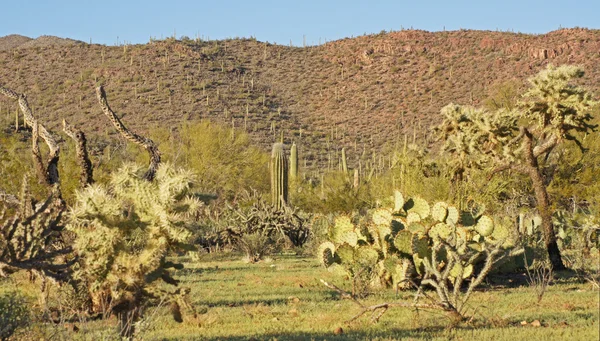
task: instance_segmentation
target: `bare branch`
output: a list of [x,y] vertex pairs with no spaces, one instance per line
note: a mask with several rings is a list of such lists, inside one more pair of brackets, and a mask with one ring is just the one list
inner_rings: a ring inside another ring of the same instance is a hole
[[32,126],[32,156],[35,167],[39,177],[42,182],[46,182],[47,178],[46,173],[46,168],[44,167],[38,143],[39,133],[39,125],[37,119]]
[[151,139],[143,137],[134,133],[127,129],[110,107],[106,98],[106,94],[102,86],[99,86],[96,90],[97,97],[103,112],[113,124],[119,133],[128,140],[143,147],[150,154],[150,164],[148,170],[145,175],[146,180],[151,181],[153,180],[161,160],[160,153],[157,146]]
[[76,129],[72,127],[63,119],[63,131],[70,137],[75,141],[77,161],[79,165],[81,170],[80,177],[80,181],[81,187],[86,187],[94,182],[93,177],[93,167],[88,155],[87,146],[86,147],[87,141],[85,135],[81,130]]
[[[60,149],[54,138],[46,129],[43,125],[37,123],[38,136],[42,138],[49,147],[48,165],[45,169],[46,181],[49,185],[53,185],[59,182],[58,163]],[[33,128],[36,124],[36,120],[24,94],[19,94],[12,90],[0,86],[0,93],[12,99],[16,99],[24,116],[25,123]]]
[[[341,298],[351,300],[363,309],[358,314],[345,322],[345,323],[349,323],[359,318],[366,313],[373,312],[372,319],[373,322],[377,322],[389,308],[396,307],[416,308],[433,309],[439,309],[446,310],[446,308],[438,304],[421,304],[417,303],[395,302],[387,302],[369,306],[366,306],[356,299],[353,295],[338,287],[321,279],[319,280],[327,287],[334,290],[340,294]],[[374,313],[381,308],[381,311],[377,314]]]
[[338,287],[333,284],[327,282],[322,279],[320,279],[321,283],[322,283],[327,287],[336,291],[340,294],[343,299],[348,299],[352,301],[358,305],[364,308],[365,306],[359,301],[350,293],[349,293]]

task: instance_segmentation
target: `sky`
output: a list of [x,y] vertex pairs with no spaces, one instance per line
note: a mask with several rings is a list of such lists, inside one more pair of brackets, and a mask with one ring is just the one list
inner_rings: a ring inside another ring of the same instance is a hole
[[511,31],[526,33],[541,34],[561,28],[580,27],[599,29],[600,0],[565,1],[513,0],[492,1],[488,0],[471,1],[449,0],[346,1],[328,0],[279,1],[261,0],[238,1],[214,0],[209,1],[175,0],[165,1],[147,0],[143,1],[87,0],[5,0],[2,5],[0,16],[0,36],[18,34],[34,38],[43,35],[50,35],[109,45],[146,43],[152,38],[160,39],[174,36],[207,39],[220,39],[242,37],[253,37],[261,41],[296,46],[311,45],[344,38],[386,31],[412,28],[433,31],[466,29]]

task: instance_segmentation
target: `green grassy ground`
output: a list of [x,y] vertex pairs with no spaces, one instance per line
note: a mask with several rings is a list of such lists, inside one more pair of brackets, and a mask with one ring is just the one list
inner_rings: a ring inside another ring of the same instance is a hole
[[[378,323],[372,323],[368,314],[349,324],[344,323],[361,310],[355,303],[339,299],[338,294],[319,283],[319,277],[342,286],[347,284],[320,267],[314,259],[283,255],[259,264],[247,264],[239,260],[241,256],[204,256],[199,262],[190,263],[177,275],[184,285],[192,288],[191,301],[200,313],[196,318],[188,317],[181,325],[173,321],[166,307],[151,308],[141,328],[140,338],[147,340],[421,340],[597,340],[599,336],[599,292],[589,284],[564,281],[550,287],[539,305],[532,287],[524,286],[509,288],[489,287],[474,294],[470,302],[476,313],[472,321],[456,328],[449,328],[450,320],[441,312],[396,308],[388,310]],[[94,340],[115,338],[114,319],[78,324],[79,331],[74,333],[63,326],[53,327],[44,331],[46,337],[57,339],[81,339]],[[368,297],[364,302],[372,304],[396,300],[411,300],[411,292],[401,293],[397,299],[393,291],[383,290]],[[534,319],[542,322],[540,327],[529,326]],[[335,335],[334,331],[340,326],[344,334]],[[528,325],[522,326],[520,321],[527,321]]]

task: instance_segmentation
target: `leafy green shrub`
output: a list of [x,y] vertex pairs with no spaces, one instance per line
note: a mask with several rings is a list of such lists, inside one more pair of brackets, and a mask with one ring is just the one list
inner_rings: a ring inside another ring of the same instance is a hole
[[30,313],[28,309],[28,306],[24,298],[20,295],[14,292],[0,294],[0,339],[7,340],[20,328],[28,326],[30,322]]
[[296,183],[295,187],[291,190],[291,203],[304,211],[315,213],[351,212],[368,207],[371,203],[370,185],[364,183],[355,188],[351,180],[348,175],[338,171],[325,173],[320,181],[302,182]]
[[[269,155],[256,147],[252,146],[249,136],[245,133],[237,130],[232,134],[232,128],[205,121],[183,125],[175,131],[160,128],[152,131],[150,135],[159,144],[165,160],[192,170],[198,176],[196,186],[201,191],[207,193],[216,193],[224,200],[234,200],[240,193],[253,189],[263,193],[268,193],[269,189],[268,167]],[[141,158],[148,157],[140,153]]]

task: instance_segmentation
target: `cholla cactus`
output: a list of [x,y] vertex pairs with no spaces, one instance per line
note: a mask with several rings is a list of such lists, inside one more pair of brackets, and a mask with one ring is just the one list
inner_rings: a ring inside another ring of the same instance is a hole
[[0,277],[4,277],[19,270],[28,270],[40,274],[44,277],[57,281],[67,281],[71,272],[71,266],[74,262],[73,258],[67,259],[72,250],[71,246],[62,242],[61,232],[64,227],[62,219],[65,209],[64,201],[60,197],[60,192],[57,186],[53,186],[51,193],[45,200],[36,204],[29,194],[28,176],[24,175],[21,197],[16,208],[15,216],[3,219],[8,207],[4,206],[0,214],[1,221],[0,226]]
[[161,294],[156,282],[159,278],[170,284],[178,284],[170,275],[168,268],[181,268],[181,265],[169,262],[165,259],[170,251],[186,249],[191,235],[189,229],[192,219],[198,212],[202,205],[199,200],[189,195],[192,176],[189,172],[175,169],[166,163],[159,167],[153,182],[145,180],[143,168],[128,163],[113,174],[108,185],[91,185],[77,193],[77,201],[70,213],[70,223],[67,227],[77,235],[74,247],[81,258],[81,268],[76,275],[88,283],[93,302],[97,311],[103,301],[113,307],[112,311],[116,312],[121,318],[122,336],[130,336],[132,332],[132,324],[139,316],[140,310],[146,300]]
[[462,180],[466,170],[470,168],[490,168],[491,175],[504,170],[513,170],[528,176],[531,181],[536,200],[536,206],[541,218],[541,228],[544,236],[544,240],[553,269],[560,270],[565,268],[562,259],[552,221],[552,206],[547,190],[547,184],[542,173],[541,164],[538,159],[542,157],[549,160],[548,156],[558,145],[567,140],[574,141],[581,147],[577,133],[588,133],[594,130],[591,113],[597,104],[586,89],[570,83],[574,79],[581,78],[584,73],[580,67],[567,65],[556,67],[550,65],[529,80],[530,87],[525,93],[517,109],[511,110],[501,109],[490,112],[467,106],[450,104],[442,109],[444,120],[438,128],[443,145],[442,151],[452,155],[457,180]]

